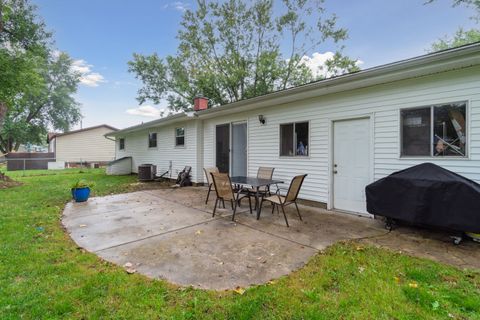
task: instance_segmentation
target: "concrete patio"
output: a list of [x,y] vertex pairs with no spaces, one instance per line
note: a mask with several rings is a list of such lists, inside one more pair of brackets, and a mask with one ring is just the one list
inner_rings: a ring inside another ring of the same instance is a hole
[[264,208],[261,219],[257,221],[246,209],[247,205],[242,206],[235,222],[231,222],[231,211],[222,209],[216,217],[212,219],[213,200],[204,205],[205,188],[184,188],[141,191],[132,193],[93,198],[85,203],[68,203],[64,212],[63,223],[73,240],[80,246],[104,259],[122,266],[128,263],[138,272],[153,278],[162,278],[179,285],[219,290],[260,284],[287,274],[303,266],[311,256],[338,241],[356,239],[414,255],[428,258],[462,267],[480,268],[480,247],[468,241],[460,246],[453,246],[446,235],[402,227],[388,234],[379,221],[305,206],[300,207],[304,221],[300,221],[292,209],[287,211],[291,228],[287,228],[282,215],[272,214],[269,206]]

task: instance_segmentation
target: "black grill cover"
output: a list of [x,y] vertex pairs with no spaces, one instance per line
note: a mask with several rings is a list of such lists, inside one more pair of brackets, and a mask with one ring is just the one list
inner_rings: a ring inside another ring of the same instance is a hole
[[451,230],[480,233],[480,185],[475,182],[431,163],[424,163],[392,174],[371,184],[366,187],[367,209],[369,213],[419,225],[439,227]]

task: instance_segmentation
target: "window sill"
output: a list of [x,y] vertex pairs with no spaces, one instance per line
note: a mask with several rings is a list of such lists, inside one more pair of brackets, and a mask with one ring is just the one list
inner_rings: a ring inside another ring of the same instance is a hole
[[309,159],[312,157],[310,156],[279,156],[280,159]]
[[432,161],[436,161],[441,160],[439,161],[458,160],[470,160],[470,156],[445,156],[441,157],[425,156],[417,156],[419,157],[411,156],[401,156],[396,159],[401,160],[413,160]]
[[186,146],[184,145],[180,145],[178,146],[174,146],[175,149],[186,149]]

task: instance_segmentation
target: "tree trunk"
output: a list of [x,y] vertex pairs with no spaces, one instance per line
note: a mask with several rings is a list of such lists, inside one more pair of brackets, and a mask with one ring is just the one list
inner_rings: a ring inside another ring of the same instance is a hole
[[3,123],[7,112],[7,107],[5,103],[0,102],[0,131],[3,127]]

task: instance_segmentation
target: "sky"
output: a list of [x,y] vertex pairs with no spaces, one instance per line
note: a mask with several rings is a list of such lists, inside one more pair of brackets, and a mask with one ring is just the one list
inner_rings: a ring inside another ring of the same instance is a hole
[[[137,91],[142,85],[128,70],[128,63],[134,53],[149,54],[156,52],[161,57],[175,54],[178,42],[176,38],[183,12],[189,8],[195,8],[195,1],[125,0],[32,0],[38,6],[39,14],[45,21],[49,30],[54,32],[55,45],[57,49],[68,53],[74,60],[74,69],[82,73],[82,78],[76,98],[81,104],[83,119],[81,124],[84,128],[104,123],[119,128],[123,128],[155,119],[165,104],[156,106],[148,102],[141,106],[136,99]],[[426,0],[326,0],[325,5],[329,13],[335,13],[338,17],[338,25],[349,30],[349,39],[344,42],[344,53],[350,57],[360,60],[362,69],[425,54],[436,39],[453,34],[459,27],[472,28],[475,22],[469,18],[474,14],[473,10],[465,7],[452,7],[453,0],[437,0],[430,4],[425,4]],[[320,65],[335,47],[328,44],[311,51],[304,61],[313,67]]]

